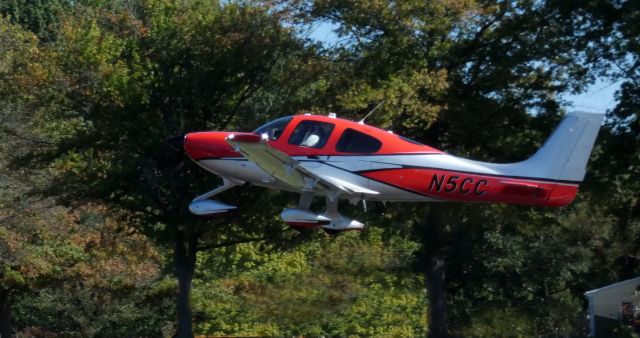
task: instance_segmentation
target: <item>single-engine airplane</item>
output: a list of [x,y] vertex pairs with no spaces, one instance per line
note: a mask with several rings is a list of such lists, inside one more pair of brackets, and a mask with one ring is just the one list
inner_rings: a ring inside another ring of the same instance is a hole
[[[463,159],[384,130],[358,122],[338,118],[333,114],[322,116],[309,114],[283,117],[261,126],[252,133],[219,131],[190,133],[184,136],[183,145],[186,152],[199,166],[223,178],[223,185],[195,198],[188,208],[194,215],[207,216],[226,212],[237,207],[209,199],[215,195],[235,186],[248,183],[269,188],[297,192],[300,196],[297,207],[284,209],[281,215],[284,222],[295,228],[319,227],[330,233],[364,228],[362,223],[341,215],[338,211],[338,199],[345,199],[355,204],[361,202],[366,209],[366,201],[429,202],[437,201],[456,202],[491,202],[538,206],[564,206],[572,202],[585,175],[587,162],[603,119],[602,114],[572,112],[566,115],[554,132],[537,152],[527,160],[509,164],[498,164]],[[311,212],[310,206],[314,196],[325,196],[326,206],[324,213]]]

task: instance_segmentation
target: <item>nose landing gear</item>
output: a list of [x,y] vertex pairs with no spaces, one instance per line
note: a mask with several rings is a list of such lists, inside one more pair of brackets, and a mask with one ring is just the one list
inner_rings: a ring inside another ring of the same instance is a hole
[[190,203],[189,208],[191,213],[199,217],[208,218],[236,209],[236,206],[230,205],[217,201],[208,198],[211,197],[222,192],[242,183],[223,178],[223,185],[197,197]]
[[190,212],[197,216],[204,217],[210,217],[218,214],[227,212],[231,210],[236,209],[236,206],[229,205],[215,200],[203,199],[205,200],[195,200],[190,203],[189,208]]

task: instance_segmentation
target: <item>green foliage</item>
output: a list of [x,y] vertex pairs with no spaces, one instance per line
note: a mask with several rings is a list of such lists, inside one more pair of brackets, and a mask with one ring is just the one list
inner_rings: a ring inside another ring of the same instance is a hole
[[470,320],[470,328],[462,332],[465,337],[530,337],[535,330],[529,316],[519,313],[516,309],[504,308],[501,309],[486,309],[481,312],[476,313]]
[[[531,334],[544,335],[555,333],[565,336],[579,336],[585,329],[582,293],[591,287],[584,284],[597,270],[604,269],[613,262],[600,260],[606,244],[612,237],[607,231],[613,224],[613,219],[602,214],[601,210],[588,207],[586,202],[576,202],[571,213],[561,212],[548,213],[536,212],[525,213],[507,208],[495,210],[490,219],[483,220],[489,224],[474,224],[469,226],[487,227],[480,238],[474,238],[474,247],[466,247],[471,252],[455,253],[450,256],[457,268],[453,268],[450,275],[453,280],[449,286],[452,294],[452,304],[456,304],[453,312],[459,320],[459,324],[471,333],[486,330],[508,330],[509,320],[501,321],[499,314],[504,311],[525,319],[527,325],[519,326],[520,322],[511,322],[519,330],[518,336],[526,336]],[[488,324],[478,318],[486,317]]]
[[[381,239],[381,230],[370,229],[361,236],[355,233],[345,234],[336,238],[321,236],[298,247],[294,250],[274,251],[270,246],[245,244],[209,254],[201,254],[198,271],[203,274],[196,282],[193,298],[196,310],[201,316],[195,329],[203,334],[248,335],[288,335],[309,334],[313,335],[364,336],[378,335],[391,336],[411,336],[424,334],[425,314],[421,278],[406,269],[417,245],[397,237],[386,241]],[[235,269],[223,275],[217,275],[214,271],[228,264]],[[232,258],[232,262],[226,261],[224,257]]]
[[[39,1],[11,0],[0,4],[0,300],[12,302],[17,326],[88,336],[173,336],[173,299],[179,286],[169,272],[180,256],[167,247],[198,248],[246,239],[260,240],[198,254],[193,296],[196,330],[203,334],[264,335],[413,336],[427,334],[424,272],[431,257],[445,257],[450,331],[465,336],[566,336],[583,334],[583,291],[640,273],[639,123],[638,1],[405,1],[401,2],[328,0],[273,2],[133,0],[109,1]],[[205,223],[189,215],[185,207],[190,199],[218,182],[164,146],[165,139],[191,131],[208,129],[249,130],[274,117],[310,110],[358,117],[384,99],[384,106],[368,121],[460,155],[501,162],[519,160],[531,154],[562,115],[561,93],[582,91],[598,75],[622,81],[618,106],[610,113],[577,203],[562,210],[480,205],[441,206],[373,205],[374,212],[345,211],[372,226],[364,233],[329,238],[285,230],[276,214],[293,196],[254,188],[227,192],[220,198],[247,210]],[[300,38],[297,24],[316,20],[336,22],[342,41],[326,49]],[[431,211],[442,210],[435,225]]]
[[78,334],[89,337],[120,336],[167,337],[174,331],[173,317],[166,315],[172,312],[174,305],[171,295],[152,301],[145,297],[145,288],[139,288],[132,290],[121,290],[117,292],[105,292],[105,289],[67,285],[60,288],[40,290],[32,294],[28,294],[18,300],[14,306],[14,313],[18,327],[37,327],[50,332],[57,332],[69,335]]
[[[595,75],[587,67],[616,67],[622,69],[613,73],[636,82],[635,27],[628,24],[638,13],[635,2],[538,2],[534,1],[496,2],[451,1],[390,3],[374,1],[338,2],[340,1],[313,1],[311,15],[340,25],[338,33],[349,41],[336,54],[337,59],[351,59],[362,86],[346,91],[340,102],[352,110],[382,99],[385,85],[401,78],[406,88],[419,89],[421,85],[438,84],[425,95],[418,91],[409,95],[416,100],[415,106],[430,107],[427,120],[424,113],[417,114],[425,123],[416,123],[410,111],[394,105],[375,114],[374,121],[390,126],[396,131],[459,155],[501,162],[520,160],[528,156],[557,121],[561,111],[556,94],[565,91],[579,91],[592,81]],[[510,335],[505,322],[496,319],[504,308],[514,314],[513,321],[529,321],[526,325],[514,324],[515,335],[582,334],[581,312],[582,292],[620,277],[637,275],[637,241],[623,240],[637,237],[636,154],[637,132],[607,135],[602,150],[590,171],[592,176],[580,194],[584,201],[559,212],[498,206],[458,206],[444,209],[439,217],[429,219],[430,208],[389,208],[384,218],[403,225],[397,230],[416,235],[423,244],[420,271],[429,270],[423,265],[432,257],[445,257],[451,325],[471,335]],[[632,117],[635,85],[626,84],[620,94],[625,103],[615,110],[617,121],[610,125],[622,131],[634,128],[638,119]],[[421,78],[413,83],[402,75],[419,70],[442,75],[436,82]],[[394,86],[392,93],[403,93],[402,86]],[[526,115],[524,111],[535,111],[536,118]],[[619,211],[613,214],[609,206]]]
[[[118,212],[116,219],[124,224],[135,225],[162,246],[176,242],[175,247],[196,250],[200,239],[218,243],[249,235],[278,237],[282,226],[271,214],[223,219],[225,231],[211,231],[213,227],[188,214],[184,205],[206,185],[214,186],[215,182],[203,176],[193,164],[187,164],[164,144],[167,138],[197,129],[234,127],[246,120],[254,124],[255,108],[266,107],[265,116],[290,110],[290,97],[309,100],[310,94],[296,94],[296,88],[278,79],[291,66],[303,69],[312,53],[306,51],[291,29],[285,28],[266,6],[233,3],[148,1],[138,3],[134,12],[118,5],[108,8],[99,3],[93,7],[77,6],[60,20],[55,39],[41,48],[42,59],[36,60],[43,73],[40,80],[17,92],[29,91],[33,96],[28,98],[29,109],[24,114],[29,123],[27,131],[47,140],[47,147],[28,150],[13,159],[12,165],[27,164],[44,170],[48,177],[33,190],[36,195],[50,197],[52,201],[77,202],[80,195],[85,200],[104,202]],[[62,321],[70,331],[87,331],[86,335],[103,335],[116,317],[125,320],[120,308],[129,306],[128,301],[116,294],[137,286],[128,283],[140,273],[154,271],[133,255],[125,254],[130,258],[112,262],[107,259],[115,253],[91,251],[85,259],[105,263],[104,279],[95,279],[89,272],[97,272],[82,261],[73,263],[80,275],[67,278],[89,278],[93,284],[89,287],[72,288],[91,315],[96,312],[90,296],[97,288],[115,292],[108,302],[115,306],[94,322],[72,310],[78,307],[58,308],[79,321]],[[155,317],[164,319],[171,308],[165,307]],[[191,258],[176,251],[174,258],[178,261]],[[118,268],[123,266],[133,267],[130,276]],[[180,284],[191,284],[191,279],[183,274]],[[286,97],[272,94],[283,90],[293,95]],[[70,234],[61,233],[62,240],[68,241]],[[42,320],[41,325],[53,325],[50,321]],[[56,308],[42,308],[45,314]],[[148,332],[141,329],[140,334],[156,335]]]
[[63,0],[8,0],[0,3],[0,15],[8,17],[14,22],[18,23],[45,41],[49,40],[53,38],[58,27],[59,18],[64,12],[69,10],[75,1]]

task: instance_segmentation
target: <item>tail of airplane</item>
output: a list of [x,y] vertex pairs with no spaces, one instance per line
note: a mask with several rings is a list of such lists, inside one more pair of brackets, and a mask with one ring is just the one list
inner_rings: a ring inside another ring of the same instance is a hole
[[595,140],[603,121],[604,114],[581,112],[572,112],[567,114],[556,129],[535,154],[528,159],[518,164],[526,168],[527,176],[545,178],[554,180],[579,182],[583,180],[586,170],[586,165],[594,145]]

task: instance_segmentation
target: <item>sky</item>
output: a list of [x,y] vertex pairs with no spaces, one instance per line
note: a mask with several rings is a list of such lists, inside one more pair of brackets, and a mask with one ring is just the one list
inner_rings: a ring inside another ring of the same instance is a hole
[[[565,107],[567,111],[584,111],[598,113],[603,113],[614,108],[616,102],[615,97],[615,93],[620,87],[622,81],[611,82],[606,79],[598,79],[595,83],[588,87],[584,93],[572,95],[568,94],[563,95],[562,98],[568,102]],[[327,44],[332,44],[337,42],[338,38],[334,31],[338,26],[333,23],[319,23],[310,29],[309,33],[309,37],[317,41]]]
[[615,97],[615,93],[620,87],[622,81],[611,82],[604,79],[599,79],[587,89],[584,93],[576,95],[566,95],[562,98],[570,102],[569,110],[585,111],[592,112],[606,112],[606,111],[614,108],[616,103]]

